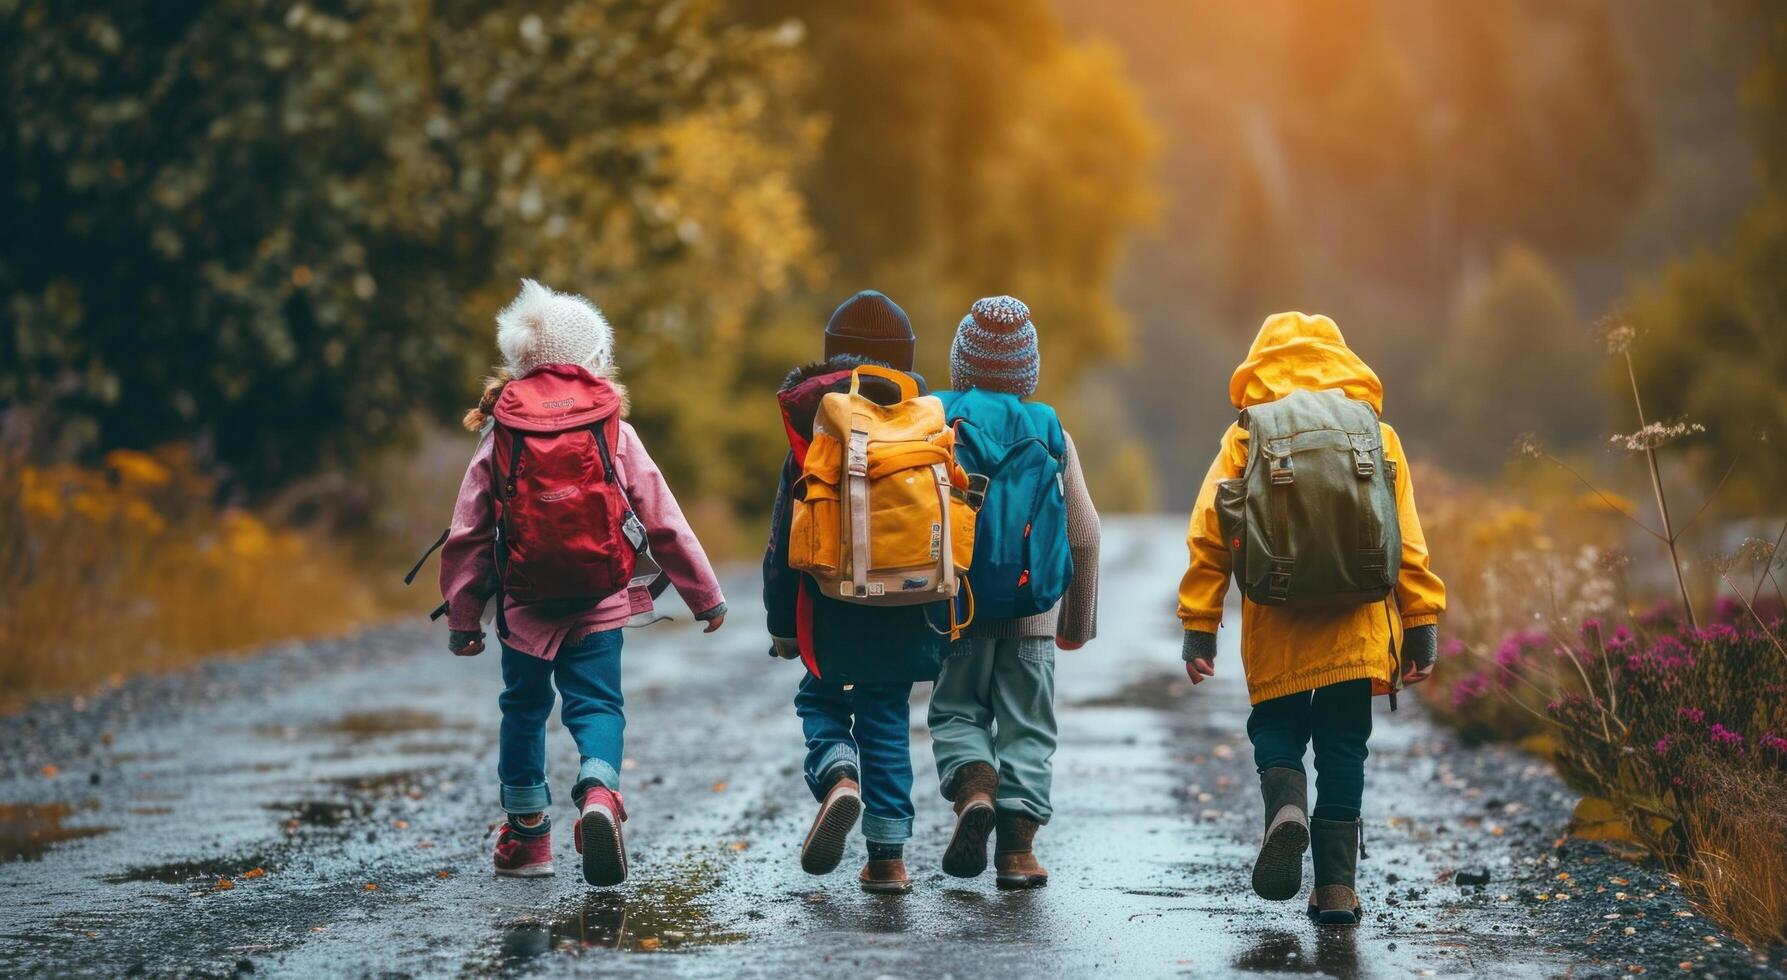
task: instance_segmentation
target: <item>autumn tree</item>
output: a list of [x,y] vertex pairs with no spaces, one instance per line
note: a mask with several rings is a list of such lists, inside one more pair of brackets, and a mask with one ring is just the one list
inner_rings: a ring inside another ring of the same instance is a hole
[[1128,234],[1152,212],[1153,131],[1112,47],[1068,38],[1049,2],[1033,0],[962,4],[938,0],[873,0],[845,5],[813,0],[752,0],[741,5],[761,22],[797,17],[812,34],[810,50],[817,75],[812,106],[827,119],[826,137],[811,187],[814,214],[835,259],[835,294],[870,285],[892,294],[914,318],[923,366],[942,373],[949,336],[973,299],[1000,292],[1019,295],[1032,307],[1044,336],[1046,386],[1062,392],[1077,370],[1123,351],[1127,324],[1112,298],[1112,283]]
[[[725,387],[732,362],[690,356],[740,338],[758,307],[807,283],[818,246],[799,185],[818,131],[792,98],[802,81],[798,29],[750,28],[722,19],[717,0],[663,6],[608,0],[530,4],[405,0],[273,5],[250,1],[156,4],[0,2],[0,69],[7,107],[0,123],[0,203],[11,232],[0,247],[0,403],[41,448],[67,455],[87,448],[197,438],[250,485],[267,486],[399,437],[417,412],[449,417],[493,358],[489,319],[523,274],[590,294],[613,315],[623,369],[652,384]],[[666,445],[667,464],[692,477],[708,444]],[[655,397],[641,424],[666,433],[685,423]]]
[[[1596,406],[1601,364],[1568,288],[1542,256],[1529,248],[1509,246],[1500,254],[1486,278],[1467,289],[1457,315],[1424,381],[1426,401],[1436,407],[1440,425],[1434,434],[1451,462],[1482,475],[1495,474],[1508,459],[1519,435],[1532,432],[1547,446],[1583,446],[1602,432]],[[1433,429],[1417,418],[1408,427],[1417,431]]]
[[1760,53],[1743,93],[1751,114],[1763,190],[1760,198],[1721,250],[1678,261],[1633,295],[1630,317],[1641,332],[1633,356],[1651,417],[1686,416],[1705,427],[1716,452],[1705,458],[1707,480],[1715,480],[1736,460],[1726,493],[1739,507],[1779,511],[1782,484],[1787,482],[1787,331],[1787,182],[1787,34],[1787,10],[1761,2],[1750,6],[1751,33]]

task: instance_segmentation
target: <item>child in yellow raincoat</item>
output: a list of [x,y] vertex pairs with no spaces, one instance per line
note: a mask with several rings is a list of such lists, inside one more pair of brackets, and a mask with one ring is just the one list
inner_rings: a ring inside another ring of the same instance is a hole
[[[1354,886],[1372,697],[1428,678],[1437,653],[1437,620],[1445,605],[1445,586],[1432,571],[1413,495],[1411,470],[1395,430],[1382,423],[1385,459],[1395,461],[1395,496],[1403,548],[1393,601],[1340,608],[1264,607],[1243,599],[1241,656],[1253,707],[1248,726],[1265,803],[1265,835],[1252,877],[1261,897],[1285,901],[1300,892],[1303,850],[1312,849],[1316,884],[1308,902],[1311,918],[1326,924],[1355,924],[1361,912]],[[1230,383],[1231,400],[1238,410],[1279,399],[1298,389],[1339,390],[1382,413],[1383,388],[1375,372],[1348,348],[1336,324],[1327,317],[1284,312],[1267,319]],[[1244,474],[1249,433],[1237,424],[1228,428],[1198,496],[1189,529],[1190,563],[1180,586],[1179,614],[1185,630],[1183,657],[1193,684],[1213,676],[1216,642],[1231,572],[1230,550],[1219,528],[1216,500],[1218,483]],[[1309,812],[1302,756],[1314,741],[1317,805]]]

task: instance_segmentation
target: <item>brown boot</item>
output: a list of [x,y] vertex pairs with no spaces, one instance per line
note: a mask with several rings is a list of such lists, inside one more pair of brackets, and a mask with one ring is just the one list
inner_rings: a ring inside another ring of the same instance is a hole
[[903,859],[895,858],[886,860],[869,860],[859,874],[862,889],[866,892],[878,894],[904,894],[911,891],[911,883],[904,866]]
[[947,875],[963,878],[975,878],[986,870],[987,862],[987,842],[996,822],[994,803],[997,789],[997,773],[989,763],[973,762],[961,766],[953,777],[953,791],[954,809],[957,816],[954,830],[942,860],[942,868]]
[[848,774],[834,780],[828,789],[800,851],[801,866],[808,874],[821,875],[832,872],[840,863],[849,835],[863,809],[859,783]]
[[1309,917],[1320,925],[1356,925],[1362,920],[1362,909],[1355,890],[1356,868],[1360,842],[1361,825],[1359,820],[1341,821],[1312,818],[1309,822],[1315,882],[1308,906]]
[[1001,889],[1027,889],[1047,886],[1049,873],[1037,862],[1032,850],[1033,838],[1041,823],[1033,818],[1019,814],[1001,813],[997,815],[995,861],[997,887]]

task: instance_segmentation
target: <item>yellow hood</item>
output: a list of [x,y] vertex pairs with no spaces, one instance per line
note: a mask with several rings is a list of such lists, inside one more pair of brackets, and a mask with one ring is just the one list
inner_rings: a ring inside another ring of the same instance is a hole
[[1383,387],[1375,372],[1348,348],[1336,324],[1327,316],[1288,312],[1267,317],[1244,362],[1235,370],[1230,383],[1230,399],[1238,410],[1281,398],[1297,389],[1323,390],[1340,388],[1351,398],[1366,401],[1381,415],[1383,406]]

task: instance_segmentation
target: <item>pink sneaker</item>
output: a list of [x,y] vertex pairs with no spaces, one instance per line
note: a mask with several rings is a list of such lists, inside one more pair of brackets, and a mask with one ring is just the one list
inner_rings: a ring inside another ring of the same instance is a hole
[[537,836],[523,836],[515,833],[513,829],[505,823],[498,835],[495,846],[494,857],[495,875],[525,878],[552,876],[555,872],[553,867],[550,833]]
[[622,883],[627,878],[627,863],[621,825],[627,818],[621,796],[600,785],[589,788],[579,802],[580,814],[576,824],[574,837],[576,848],[582,855],[583,870],[585,881],[594,886],[610,886]]

